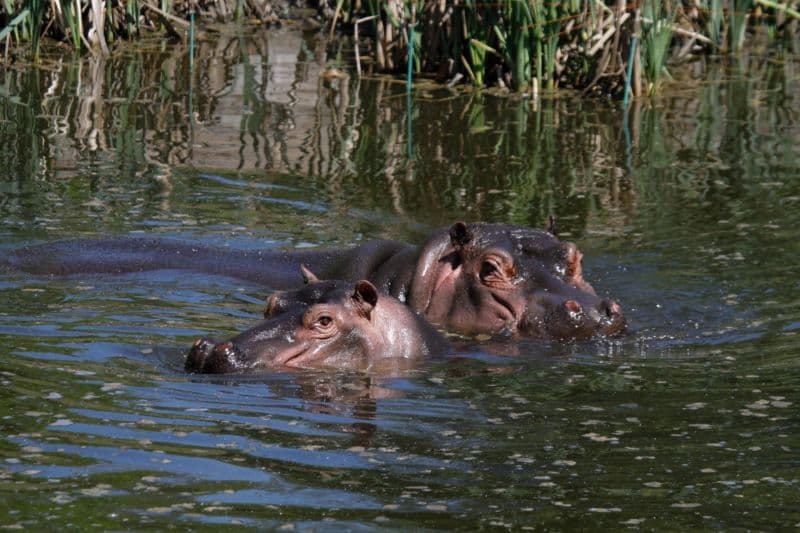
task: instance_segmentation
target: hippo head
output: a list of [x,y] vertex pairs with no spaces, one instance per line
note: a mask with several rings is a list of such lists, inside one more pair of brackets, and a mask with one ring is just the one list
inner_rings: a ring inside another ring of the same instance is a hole
[[599,298],[590,284],[583,279],[581,263],[582,255],[573,243],[560,241],[552,232],[511,225],[456,222],[447,234],[434,237],[423,247],[408,297],[410,305],[433,323],[449,329],[475,334],[508,332],[515,336],[564,340],[617,335],[625,329],[625,320],[620,307],[616,302]]
[[372,355],[381,351],[383,339],[371,322],[373,312],[378,300],[378,291],[369,281],[360,281],[354,284],[340,281],[319,281],[314,278],[303,288],[295,291],[275,293],[268,298],[263,322],[221,344],[207,339],[198,339],[190,350],[185,363],[186,370],[201,373],[220,373],[247,372],[277,368],[333,367],[347,369],[361,369],[367,366]]

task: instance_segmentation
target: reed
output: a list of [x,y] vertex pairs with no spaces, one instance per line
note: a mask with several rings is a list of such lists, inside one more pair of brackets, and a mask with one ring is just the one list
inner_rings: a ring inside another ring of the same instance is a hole
[[649,22],[643,28],[642,48],[644,52],[644,68],[648,83],[648,94],[654,94],[657,90],[664,75],[668,75],[666,68],[669,46],[673,36],[672,27],[675,13],[667,10],[660,0],[652,0],[645,3],[643,10],[644,20]]
[[753,4],[752,0],[730,0],[730,18],[729,22],[730,32],[730,45],[733,51],[740,51],[744,43],[746,34],[748,13]]
[[14,0],[0,0],[0,48],[14,46],[20,49],[29,48],[32,59],[38,59],[40,48],[40,39],[44,36],[69,43],[77,53],[87,49],[104,55],[108,54],[108,44],[120,39],[129,39],[140,35],[143,31],[166,32],[170,35],[184,37],[188,27],[187,19],[190,11],[194,8],[208,20],[258,20],[263,23],[273,23],[279,20],[270,2],[263,3],[259,0]]
[[75,51],[80,53],[81,49],[81,33],[80,22],[81,14],[79,0],[75,0],[75,3],[69,1],[62,5],[58,0],[56,0],[55,6],[57,7],[58,12],[62,14],[63,20],[62,25]]
[[[659,90],[670,62],[693,54],[713,52],[737,53],[766,34],[772,46],[791,50],[800,21],[800,2],[793,0],[696,0],[692,2],[665,0],[463,0],[454,3],[443,0],[306,0],[308,5],[317,5],[327,20],[326,33],[351,35],[356,21],[361,20],[359,35],[359,49],[373,54],[372,71],[403,73],[425,74],[449,80],[460,74],[478,87],[499,86],[518,91],[550,91],[563,87],[621,96],[626,83],[627,61],[641,61],[642,69],[633,68],[633,76],[652,94]],[[278,21],[270,0],[0,0],[0,41],[19,46],[29,43],[33,58],[38,56],[39,39],[42,35],[67,41],[78,52],[88,49],[105,55],[107,42],[133,38],[146,31],[166,31],[171,35],[183,36],[189,30],[185,20],[192,9],[207,20],[240,20],[256,18],[265,23]],[[637,53],[630,53],[635,34],[639,45]],[[764,25],[767,31],[755,31]]]
[[719,46],[722,38],[723,6],[723,0],[712,0],[704,6],[709,15],[708,21],[706,25],[706,30],[709,37],[717,48]]
[[0,41],[9,37],[12,33],[17,34],[17,39],[19,39],[18,28],[23,30],[23,26],[30,17],[30,10],[26,7],[10,21],[7,26],[0,31]]
[[[618,0],[503,0],[496,2],[465,0],[460,3],[417,0],[414,4],[421,15],[417,25],[424,28],[413,59],[426,71],[445,78],[462,73],[477,86],[498,85],[521,91],[530,89],[545,90],[566,87],[622,95],[629,58],[642,58],[642,71],[634,70],[635,76],[642,76],[646,94],[654,94],[669,74],[666,67],[673,58],[682,59],[689,54],[741,50],[753,35],[753,45],[758,45],[752,28],[764,23],[775,42],[791,43],[796,26],[780,21],[800,15],[793,0],[698,0],[692,3],[661,0],[622,1]],[[401,72],[404,65],[401,40],[387,37],[402,35],[408,24],[408,15],[397,16],[391,0],[378,5],[372,0],[362,3],[350,0],[339,0],[337,8],[355,18],[372,15],[372,35],[362,29],[360,35],[379,42],[373,47],[378,71]],[[635,32],[639,40],[640,53],[629,54]],[[390,49],[396,55],[390,60],[385,57]],[[341,24],[339,29],[348,32],[347,24]],[[756,7],[763,16],[756,18]]]

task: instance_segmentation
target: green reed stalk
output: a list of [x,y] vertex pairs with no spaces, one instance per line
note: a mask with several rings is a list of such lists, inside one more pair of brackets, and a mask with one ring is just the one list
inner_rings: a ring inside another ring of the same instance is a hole
[[30,17],[28,18],[29,36],[32,48],[34,61],[38,61],[39,57],[41,31],[43,16],[43,0],[28,0],[27,4],[30,11]]
[[787,3],[786,5],[770,0],[756,0],[756,4],[757,3],[765,7],[784,12],[787,15],[796,19],[800,19],[800,11],[794,9]]
[[543,45],[545,73],[547,81],[547,87],[552,91],[555,87],[555,78],[556,56],[558,51],[559,33],[562,25],[558,22],[560,14],[558,10],[555,2],[551,2],[547,15],[548,18],[544,33],[545,37]]
[[470,39],[470,48],[471,64],[474,77],[475,86],[482,87],[484,83],[485,68],[486,64],[485,59],[487,52],[492,53],[497,53],[494,49],[482,42],[475,39]]
[[139,14],[140,8],[138,0],[126,0],[125,9],[126,7],[128,36],[138,35],[140,33],[139,22]]
[[410,73],[413,70],[419,71],[422,60],[422,54],[421,50],[423,43],[423,33],[418,30],[418,22],[419,18],[423,12],[425,0],[418,0],[415,2],[410,2],[404,6],[404,10],[405,20],[408,21],[407,27],[408,31],[408,43],[409,53],[407,59],[408,63],[407,67]]
[[61,5],[61,11],[64,15],[64,17],[67,27],[63,29],[69,36],[72,42],[72,45],[75,52],[80,52],[81,48],[81,42],[80,29],[77,18],[73,12],[73,2],[69,0],[67,2]]
[[116,35],[113,29],[115,25],[114,22],[114,0],[105,0],[105,6],[104,31],[106,38],[106,43],[113,43],[116,38]]
[[22,12],[12,19],[8,25],[0,31],[0,40],[4,39],[12,32],[16,32],[18,26],[21,27],[26,23],[29,16],[30,16],[30,12],[29,8],[24,8]]
[[710,15],[706,25],[706,29],[715,46],[719,47],[721,43],[722,24],[724,16],[722,0],[711,0],[710,5],[706,7],[706,8]]
[[752,0],[731,0],[730,29],[730,45],[732,50],[736,51],[740,51],[743,45],[746,33],[747,17],[748,10],[752,7]]
[[781,36],[780,28],[777,26],[778,13],[781,13],[787,17],[800,20],[800,11],[792,7],[792,2],[781,3],[773,0],[755,0],[755,3],[765,8],[767,16],[766,19],[768,41],[775,44],[782,35],[783,42],[790,51],[794,48],[791,45],[791,36],[792,32],[787,29],[783,31]]
[[546,23],[546,14],[542,2],[531,0],[530,11],[531,12],[534,26],[533,37],[535,40],[535,50],[534,50],[536,70],[536,82],[539,88],[543,88],[543,53],[544,26]]
[[464,8],[461,12],[463,16],[461,29],[457,26],[453,29],[459,33],[463,33],[463,38],[467,47],[468,63],[465,67],[472,80],[473,84],[477,87],[481,87],[483,83],[485,71],[485,55],[486,51],[485,36],[481,31],[481,27],[476,23],[475,16],[479,12],[479,8],[474,0],[465,0],[464,4]]
[[505,5],[509,14],[505,40],[507,50],[506,55],[511,68],[512,76],[512,88],[519,90],[526,86],[531,80],[531,44],[534,49],[533,53],[536,59],[537,73],[541,67],[541,42],[537,37],[535,30],[534,16],[530,10],[538,4],[531,6],[528,2],[533,0],[508,0]]
[[654,0],[650,2],[644,2],[642,10],[645,19],[651,21],[645,28],[643,24],[642,50],[644,59],[644,72],[649,82],[649,94],[655,94],[660,84],[662,76],[666,71],[666,61],[668,57],[669,46],[672,38],[672,23],[676,12],[666,13],[660,0]]

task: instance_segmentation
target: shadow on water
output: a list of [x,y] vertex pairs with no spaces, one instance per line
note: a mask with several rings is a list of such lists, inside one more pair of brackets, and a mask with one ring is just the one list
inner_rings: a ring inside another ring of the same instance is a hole
[[194,337],[240,332],[258,318],[267,289],[231,279],[172,271],[78,279],[45,279],[0,272],[2,358],[1,525],[37,530],[49,522],[93,530],[233,525],[325,530],[399,528],[584,528],[588,520],[600,527],[787,529],[799,525],[797,333],[800,327],[796,215],[800,195],[797,61],[792,57],[744,55],[732,64],[692,65],[659,100],[635,103],[624,130],[619,104],[561,96],[534,101],[419,83],[409,117],[403,85],[387,79],[325,81],[320,75],[335,56],[314,36],[284,31],[209,34],[199,45],[191,113],[185,49],[146,42],[102,60],[50,56],[44,69],[11,66],[0,73],[0,228],[3,248],[66,237],[148,233],[237,248],[343,246],[378,237],[419,242],[431,229],[462,219],[541,225],[553,213],[563,236],[576,241],[585,254],[585,272],[599,292],[622,301],[636,331],[624,339],[562,345],[537,341],[459,339],[455,353],[394,377],[309,372],[224,378],[185,376],[181,360]]

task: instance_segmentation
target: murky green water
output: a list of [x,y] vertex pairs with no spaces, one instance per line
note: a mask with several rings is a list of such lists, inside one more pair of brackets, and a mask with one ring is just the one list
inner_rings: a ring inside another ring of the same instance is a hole
[[12,66],[0,71],[0,228],[2,248],[66,237],[148,233],[238,248],[347,245],[375,237],[417,241],[432,229],[462,219],[542,225],[550,213],[584,252],[588,279],[623,304],[637,330],[622,341],[558,345],[543,343],[469,343],[448,358],[428,362],[410,376],[385,379],[330,373],[255,376],[242,379],[188,377],[181,371],[183,355],[194,337],[240,331],[258,319],[266,289],[226,278],[165,272],[87,279],[45,279],[0,272],[0,495],[0,526],[27,529],[133,530],[177,528],[215,529],[229,524],[321,530],[405,528],[664,529],[790,529],[800,527],[800,340],[800,238],[800,63],[760,56],[712,68],[709,78],[685,80],[668,95],[630,113],[626,129],[618,104],[567,98],[531,102],[431,87],[415,91],[409,122],[403,85],[384,80],[353,80],[328,86],[318,76],[328,61],[324,44],[287,30],[253,36],[211,36],[200,46],[189,122],[187,61],[178,45],[148,44],[101,61],[55,58],[40,70]]

